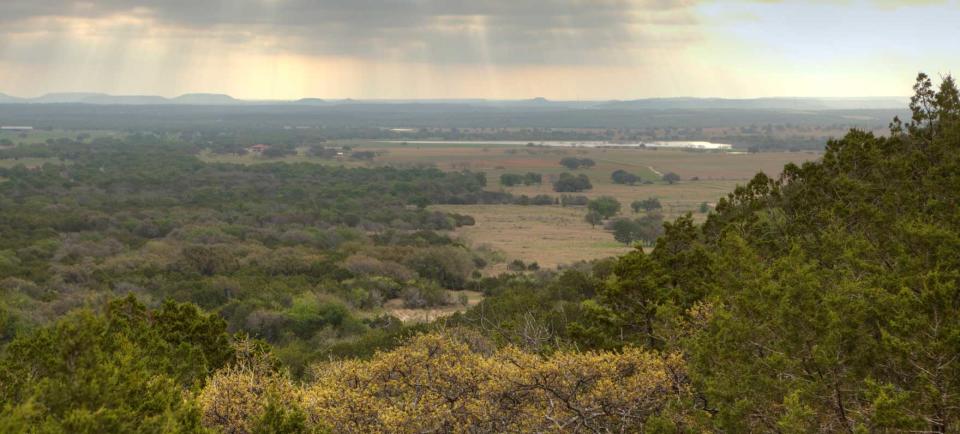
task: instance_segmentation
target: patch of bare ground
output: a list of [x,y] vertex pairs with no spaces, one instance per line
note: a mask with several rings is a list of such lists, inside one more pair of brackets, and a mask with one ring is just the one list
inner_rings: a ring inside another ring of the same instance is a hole
[[[484,298],[482,293],[474,291],[448,291],[449,297],[454,301],[453,305],[414,309],[404,307],[404,301],[398,298],[389,300],[384,304],[384,308],[387,313],[397,318],[406,323],[425,323],[453,315],[458,312],[464,312],[470,307],[477,305]],[[460,303],[461,297],[466,297],[466,304]]]
[[[528,263],[536,262],[542,268],[551,268],[584,260],[590,260],[619,255],[628,252],[630,248],[614,240],[611,234],[600,227],[593,227],[584,221],[585,208],[579,207],[499,205],[445,205],[432,207],[439,210],[472,215],[476,220],[476,225],[458,228],[455,233],[458,237],[472,245],[485,244],[504,253],[507,262],[518,259]],[[491,267],[488,273],[506,272],[506,263]]]

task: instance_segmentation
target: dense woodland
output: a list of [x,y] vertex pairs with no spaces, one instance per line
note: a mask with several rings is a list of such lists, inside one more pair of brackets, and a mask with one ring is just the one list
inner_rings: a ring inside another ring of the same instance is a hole
[[[64,163],[0,171],[0,340],[0,432],[412,432],[779,432],[960,432],[960,94],[949,76],[938,87],[921,74],[911,103],[912,119],[894,119],[885,138],[857,130],[829,143],[821,161],[787,166],[777,179],[762,174],[722,199],[701,226],[688,216],[666,224],[651,253],[638,249],[625,256],[549,270],[485,277],[473,272],[495,258],[435,232],[471,222],[469,217],[428,212],[423,206],[481,196],[486,181],[476,174],[420,169],[343,169],[304,164],[241,166],[200,163],[195,145],[142,136],[121,140],[48,146]],[[433,324],[407,326],[376,312],[384,298],[400,297],[412,305],[454,303],[440,288],[481,290],[487,298],[474,308]]]
[[[0,195],[0,283],[6,292],[0,331],[5,342],[19,331],[44,324],[92,301],[130,294],[149,304],[167,299],[192,303],[225,318],[230,332],[244,331],[275,344],[300,345],[292,354],[305,358],[338,339],[362,334],[371,327],[354,313],[363,311],[375,314],[388,299],[402,298],[407,306],[419,307],[457,303],[444,289],[464,289],[473,272],[495,258],[490,252],[475,252],[437,231],[474,223],[472,217],[427,211],[422,207],[432,203],[474,202],[486,183],[482,174],[445,173],[435,169],[347,169],[309,164],[223,165],[205,164],[194,158],[195,148],[182,142],[165,143],[152,136],[32,147],[61,156],[65,162],[28,170],[22,166],[1,171]],[[31,147],[17,147],[9,152],[30,153]]]

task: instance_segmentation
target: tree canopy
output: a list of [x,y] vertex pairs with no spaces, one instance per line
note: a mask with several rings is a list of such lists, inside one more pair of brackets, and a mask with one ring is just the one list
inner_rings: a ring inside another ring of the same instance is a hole
[[559,192],[580,192],[592,189],[592,185],[588,177],[583,174],[577,175],[573,175],[569,173],[561,173],[556,181],[553,185],[554,191]]
[[608,219],[620,212],[621,204],[617,199],[611,196],[601,196],[590,201],[587,206],[588,210],[598,213],[603,219]]

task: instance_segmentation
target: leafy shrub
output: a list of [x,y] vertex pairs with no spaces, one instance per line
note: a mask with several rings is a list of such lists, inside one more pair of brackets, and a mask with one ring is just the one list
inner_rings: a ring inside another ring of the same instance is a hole
[[544,432],[556,429],[555,421],[562,420],[569,426],[595,432],[643,432],[651,423],[676,427],[683,423],[682,408],[692,402],[680,355],[658,355],[631,348],[619,353],[580,353],[564,351],[543,357],[508,348],[496,351],[482,338],[472,334],[448,336],[429,334],[414,338],[398,349],[376,355],[369,361],[352,360],[318,365],[315,369],[316,381],[304,391],[304,409],[312,420],[325,421],[335,432],[413,432],[417,431]]
[[302,400],[301,393],[278,367],[276,361],[262,348],[248,340],[236,342],[237,362],[214,373],[198,396],[198,401],[204,426],[226,432],[240,434],[262,432],[272,426],[276,428],[282,427],[296,431],[305,432],[310,423],[298,415]]
[[612,181],[616,184],[620,184],[633,185],[641,181],[641,178],[636,175],[630,173],[623,170],[617,170],[612,173],[611,176]]
[[607,219],[619,213],[621,206],[620,202],[616,198],[609,196],[602,196],[588,202],[587,208],[591,211],[595,212],[605,219]]
[[448,246],[443,247],[432,247],[418,250],[406,260],[406,265],[418,273],[421,277],[433,280],[448,289],[463,289],[474,268],[473,257],[463,248]]
[[594,166],[595,162],[591,159],[587,158],[566,157],[560,160],[560,164],[565,167],[571,170],[576,170],[582,168],[589,168]]
[[435,284],[425,282],[405,287],[401,293],[401,297],[404,303],[404,307],[413,309],[449,305],[452,301],[446,291],[441,287]]
[[561,192],[579,192],[592,189],[592,185],[587,176],[582,174],[574,176],[574,175],[567,173],[561,173],[558,179],[553,185],[554,191]]
[[417,274],[397,262],[381,260],[363,255],[356,254],[349,257],[343,261],[343,268],[358,276],[382,276],[390,278],[400,282],[405,282],[416,278]]

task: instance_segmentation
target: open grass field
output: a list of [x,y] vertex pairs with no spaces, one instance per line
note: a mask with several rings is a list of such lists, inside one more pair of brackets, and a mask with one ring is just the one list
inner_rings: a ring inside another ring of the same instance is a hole
[[[396,166],[433,165],[443,170],[462,170],[481,171],[487,174],[488,190],[502,190],[517,195],[558,195],[552,188],[552,182],[562,173],[587,174],[594,188],[579,194],[592,198],[605,195],[614,197],[622,203],[622,216],[631,217],[630,202],[654,197],[662,202],[664,218],[669,221],[690,211],[699,222],[707,217],[700,209],[702,203],[712,204],[761,171],[775,178],[787,163],[800,163],[818,158],[820,154],[812,152],[765,152],[756,154],[675,150],[545,147],[538,146],[506,145],[502,143],[426,144],[351,141],[342,143],[355,149],[379,152],[374,162],[327,160],[307,156],[303,148],[297,155],[276,159],[251,156],[200,154],[202,160],[241,164],[255,164],[269,162],[311,162],[321,164],[356,166],[392,165]],[[519,259],[549,268],[582,260],[590,260],[622,254],[630,249],[614,240],[611,234],[599,227],[594,228],[584,221],[585,207],[498,205],[452,205],[432,207],[441,210],[471,215],[476,219],[477,225],[458,229],[455,234],[473,245],[485,244],[503,253],[508,262]],[[503,187],[499,181],[502,173],[541,173],[545,179],[542,185]],[[653,184],[619,185],[612,182],[611,173],[617,170],[626,170]],[[569,170],[558,164],[561,159],[568,156],[593,159],[597,164],[589,169]],[[662,173],[674,172],[683,179],[678,183],[671,185],[661,181]],[[506,270],[504,263],[491,268],[493,272]]]
[[[300,162],[351,166],[388,165],[433,165],[444,170],[469,170],[486,172],[492,188],[497,188],[499,176],[504,173],[538,172],[548,176],[568,172],[587,174],[595,185],[612,184],[609,174],[618,169],[627,170],[645,179],[658,180],[663,173],[675,172],[685,179],[696,177],[704,181],[746,181],[760,170],[775,177],[786,163],[807,161],[818,158],[819,154],[812,152],[766,152],[754,154],[722,152],[700,152],[677,150],[539,147],[531,147],[498,143],[444,144],[412,144],[354,141],[343,141],[340,145],[350,145],[356,151],[374,151],[379,154],[373,163],[350,160],[333,160],[310,157],[300,148],[297,155],[271,159],[253,155],[220,155],[204,152],[198,156],[204,161],[240,164],[255,164],[277,162],[295,163]],[[597,164],[592,168],[571,172],[559,164],[560,159],[568,156],[593,159]]]
[[610,183],[610,173],[619,169],[630,171],[646,179],[659,179],[661,173],[675,172],[685,179],[696,177],[702,180],[742,180],[750,178],[760,170],[775,177],[787,162],[801,162],[817,158],[817,153],[771,152],[753,154],[721,152],[698,152],[678,150],[531,147],[517,146],[489,146],[478,144],[472,147],[456,146],[445,146],[397,145],[378,149],[385,153],[376,159],[379,164],[434,164],[444,170],[460,170],[464,169],[487,172],[492,178],[506,172],[531,171],[548,175],[561,173],[569,170],[559,165],[560,159],[570,156],[593,159],[598,165],[576,173],[586,173],[594,183]]
[[[591,198],[604,195],[615,196],[627,209],[632,201],[656,197],[663,203],[665,214],[670,217],[697,210],[703,201],[711,204],[762,171],[771,176],[778,176],[784,165],[791,162],[800,163],[820,157],[815,153],[774,152],[753,154],[669,150],[518,147],[502,148],[428,147],[420,148],[408,146],[391,148],[376,160],[381,164],[402,164],[429,163],[445,170],[473,170],[487,173],[488,189],[495,190],[501,189],[517,195],[557,194],[552,190],[552,183],[560,173],[587,174],[594,188],[581,193]],[[521,173],[536,172],[544,175],[544,183],[540,185],[504,187],[499,184],[500,175],[507,173]],[[625,170],[655,183],[651,184],[623,185],[612,183],[611,174],[617,170]],[[597,164],[589,169],[569,170],[559,164],[560,159],[569,156],[593,159]],[[674,172],[681,176],[682,181],[671,186],[659,180],[663,173]]]
[[[502,189],[516,195],[558,194],[552,190],[552,180],[562,172],[583,173],[590,177],[594,189],[581,193],[591,198],[607,195],[617,198],[623,206],[622,216],[634,216],[629,206],[632,201],[655,197],[663,203],[665,220],[671,220],[690,211],[699,222],[707,217],[700,210],[700,205],[705,202],[711,205],[761,171],[776,177],[788,162],[800,163],[819,157],[813,153],[770,153],[746,154],[690,152],[677,150],[603,149],[507,148],[422,147],[408,147],[394,148],[378,159],[381,164],[432,163],[443,169],[485,171],[488,176],[488,190]],[[471,215],[477,219],[476,226],[459,228],[457,234],[472,244],[485,244],[502,252],[508,261],[519,259],[549,268],[582,260],[590,260],[623,254],[631,249],[615,241],[610,233],[598,227],[594,228],[584,221],[586,210],[580,207],[498,205],[466,205],[462,206],[441,206],[436,208]],[[657,180],[654,184],[619,185],[612,182],[610,175],[614,170],[626,170],[644,179],[659,180],[661,173],[675,172],[684,179],[672,185]],[[500,174],[535,172],[545,175],[543,185],[504,187],[499,185]],[[570,171],[558,164],[565,155],[593,159],[598,164],[586,170]]]
[[[460,228],[455,232],[461,239],[475,246],[486,245],[503,253],[508,262],[518,258],[526,262],[536,262],[543,268],[550,268],[583,260],[599,259],[626,253],[630,248],[614,240],[612,236],[600,227],[594,228],[583,220],[584,211],[582,207],[500,205],[442,205],[430,208],[445,211],[468,214],[476,218],[476,225]],[[486,272],[493,274],[507,271],[506,262],[492,265]]]

